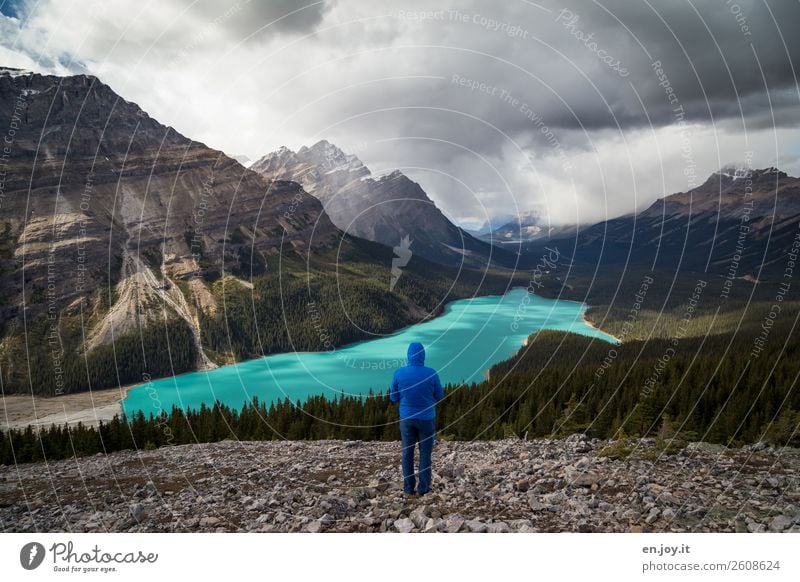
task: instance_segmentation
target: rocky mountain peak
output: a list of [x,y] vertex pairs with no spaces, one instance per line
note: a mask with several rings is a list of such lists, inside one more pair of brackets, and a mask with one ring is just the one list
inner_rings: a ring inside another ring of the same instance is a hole
[[717,183],[721,180],[726,184],[735,182],[739,180],[750,179],[752,183],[767,183],[771,181],[787,179],[788,175],[784,172],[775,167],[770,167],[759,169],[754,169],[749,167],[745,164],[730,164],[723,167],[718,171],[711,174],[705,184],[713,184]]
[[321,201],[326,212],[335,225],[351,234],[393,247],[406,236],[415,241],[415,252],[433,261],[459,265],[466,261],[481,268],[491,260],[498,261],[498,256],[511,266],[516,258],[509,253],[500,251],[462,231],[448,220],[420,186],[399,170],[390,170],[374,176],[356,155],[346,153],[334,144],[323,139],[310,146],[304,146],[295,153],[280,150],[270,153],[250,167],[268,178],[299,182],[303,188]]
[[369,173],[368,169],[364,166],[360,159],[351,154],[347,154],[335,145],[325,140],[320,140],[309,148],[305,146],[298,151],[298,157],[316,165],[322,171],[326,173],[331,173],[339,171],[353,172],[357,172],[364,175]]
[[613,264],[634,261],[672,267],[679,263],[682,268],[708,272],[729,273],[734,256],[739,276],[758,274],[763,276],[770,271],[782,269],[785,262],[785,250],[793,243],[800,214],[800,180],[774,167],[746,170],[740,166],[728,166],[712,174],[704,183],[689,190],[664,196],[640,213],[621,217],[594,225],[582,231],[575,241],[576,249],[573,260],[587,264]]
[[742,166],[729,165],[711,174],[705,182],[690,190],[669,195],[657,201],[643,213],[660,215],[666,206],[668,212],[685,214],[690,211],[695,214],[703,211],[724,213],[730,210],[735,213],[741,211],[741,198],[746,196],[762,206],[761,211],[766,212],[773,208],[776,196],[780,195],[782,206],[787,203],[792,205],[791,213],[795,207],[800,208],[800,200],[794,201],[795,196],[785,196],[796,192],[798,179],[789,176],[775,167],[753,169]]

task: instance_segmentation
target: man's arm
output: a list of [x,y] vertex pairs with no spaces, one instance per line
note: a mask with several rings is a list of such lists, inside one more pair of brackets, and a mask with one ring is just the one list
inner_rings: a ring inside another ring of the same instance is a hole
[[399,385],[397,379],[397,374],[395,371],[391,384],[389,397],[391,402],[395,403],[399,402],[400,398],[400,394]]
[[437,373],[434,373],[433,377],[434,389],[434,398],[437,402],[441,400],[444,395],[443,388]]

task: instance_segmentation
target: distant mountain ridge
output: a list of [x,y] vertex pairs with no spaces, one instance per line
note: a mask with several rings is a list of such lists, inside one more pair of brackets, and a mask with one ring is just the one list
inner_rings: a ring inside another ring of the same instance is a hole
[[411,251],[433,261],[448,265],[463,265],[475,268],[483,268],[490,265],[513,267],[518,260],[514,253],[493,246],[476,238],[450,221],[436,206],[421,187],[397,170],[376,177],[355,155],[346,153],[326,140],[322,140],[309,147],[302,147],[296,153],[284,146],[263,157],[249,167],[269,179],[297,181],[307,191],[319,199],[332,222],[345,232],[393,247],[407,236],[412,242]]
[[483,224],[476,228],[465,228],[465,230],[474,236],[479,238],[490,233],[494,230],[503,226],[514,220],[515,216],[511,214],[498,214],[484,221]]
[[[688,191],[672,194],[658,200],[642,212],[605,221],[581,230],[579,235],[572,240],[565,238],[560,248],[570,248],[576,262],[590,265],[605,264],[643,264],[656,268],[708,271],[739,278],[784,270],[788,251],[800,230],[800,179],[790,176],[774,167],[750,170],[725,168],[714,173],[701,185]],[[537,243],[533,243],[527,250],[537,249]]]

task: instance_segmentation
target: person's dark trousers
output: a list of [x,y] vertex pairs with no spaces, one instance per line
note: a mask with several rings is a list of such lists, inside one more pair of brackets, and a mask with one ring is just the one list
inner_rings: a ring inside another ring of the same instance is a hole
[[425,494],[430,490],[431,478],[431,455],[434,442],[435,428],[435,419],[426,420],[416,419],[404,419],[399,422],[403,448],[402,459],[404,493],[414,493],[416,484],[414,468],[415,447],[418,442],[420,451],[419,474],[419,487],[416,492],[421,495]]

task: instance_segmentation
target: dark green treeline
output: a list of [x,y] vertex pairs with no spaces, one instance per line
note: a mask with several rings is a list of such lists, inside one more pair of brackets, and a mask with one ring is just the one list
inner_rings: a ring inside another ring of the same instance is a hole
[[[465,439],[494,439],[512,436],[544,437],[581,431],[600,438],[614,438],[621,430],[629,436],[653,436],[663,433],[665,425],[691,439],[735,445],[765,439],[777,444],[800,445],[800,392],[796,388],[800,367],[800,342],[792,337],[791,322],[773,327],[763,350],[753,355],[754,333],[724,334],[701,338],[628,342],[621,347],[562,332],[539,332],[533,336],[526,351],[492,368],[491,379],[476,385],[447,387],[445,400],[438,406],[437,420],[440,438]],[[38,433],[30,429],[0,434],[0,458],[4,464],[69,457],[134,448],[153,448],[166,445],[225,440],[321,439],[397,440],[397,409],[384,394],[370,394],[364,397],[312,398],[303,403],[286,401],[269,405],[255,401],[239,410],[219,405],[147,418],[140,414],[127,422],[118,418],[95,429],[53,427]]]

